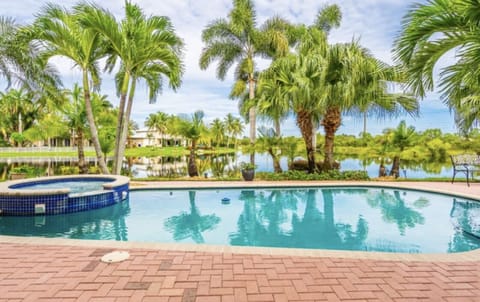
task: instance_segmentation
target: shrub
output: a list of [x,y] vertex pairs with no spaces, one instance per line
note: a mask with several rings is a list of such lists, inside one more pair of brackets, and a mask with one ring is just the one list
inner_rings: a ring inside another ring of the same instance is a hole
[[281,173],[261,172],[256,174],[257,179],[266,180],[276,181],[285,180],[306,180],[304,181],[313,180],[368,180],[370,179],[368,175],[365,171],[343,171],[333,170],[325,172],[319,173],[309,174],[302,171],[292,171],[291,170]]

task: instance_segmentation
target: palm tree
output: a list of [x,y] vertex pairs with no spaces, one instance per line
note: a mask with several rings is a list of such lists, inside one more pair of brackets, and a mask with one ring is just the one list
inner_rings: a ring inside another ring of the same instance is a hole
[[[22,133],[24,129],[28,127],[34,119],[34,114],[36,109],[32,101],[32,94],[27,92],[25,89],[11,89],[4,93],[0,92],[0,111],[9,122],[8,123],[10,126],[10,133],[16,132],[20,134]],[[28,121],[27,125],[24,124]]]
[[34,24],[33,29],[35,33],[35,37],[41,41],[46,48],[46,52],[49,58],[58,55],[69,59],[74,62],[77,67],[81,69],[82,73],[83,96],[85,103],[86,113],[92,140],[96,153],[98,163],[103,174],[110,174],[102,154],[99,138],[92,107],[90,83],[93,83],[93,88],[98,88],[100,84],[99,72],[98,67],[99,60],[105,56],[104,42],[101,37],[96,31],[83,27],[80,23],[78,12],[74,14],[59,6],[54,4],[48,4],[37,18]]
[[162,138],[161,141],[161,146],[163,147],[165,136],[167,132],[167,126],[168,114],[167,114],[163,112],[156,112],[158,113],[153,113],[148,116],[145,122],[145,126],[147,126],[149,130],[155,130],[155,131],[160,133]]
[[224,139],[225,133],[226,135],[225,125],[219,118],[215,118],[210,125],[210,132],[211,134],[216,147],[218,147],[220,144]]
[[82,88],[77,84],[75,84],[72,90],[67,92],[67,94],[70,98],[70,102],[64,106],[63,106],[62,110],[66,117],[68,126],[73,133],[73,137],[75,138],[77,147],[78,155],[78,165],[80,174],[88,174],[88,167],[85,162],[84,141],[85,137],[84,134],[88,129],[88,123],[86,115],[85,104],[82,93]]
[[167,77],[170,88],[175,89],[180,86],[183,67],[181,59],[183,42],[176,34],[170,21],[167,17],[159,16],[146,16],[138,5],[125,1],[125,17],[121,22],[117,22],[113,14],[95,5],[81,4],[76,9],[82,12],[82,22],[86,27],[99,32],[107,42],[108,53],[107,64],[107,70],[111,71],[115,68],[117,61],[120,61],[120,68],[116,76],[116,82],[117,90],[120,96],[114,157],[114,173],[119,175],[124,154],[129,122],[137,83],[140,79],[144,79],[149,89],[149,97],[150,103],[154,103],[163,86],[163,77]]
[[[392,132],[392,139],[391,143],[398,149],[400,153],[404,151],[406,147],[412,145],[413,138],[416,136],[415,127],[411,126],[407,127],[406,122],[402,120],[396,128]],[[394,158],[390,174],[392,176],[398,177],[400,169],[400,157],[397,153]]]
[[190,140],[190,152],[188,164],[188,173],[190,177],[199,176],[195,158],[196,152],[197,143],[202,135],[206,130],[203,120],[204,115],[203,111],[196,111],[190,118],[186,117],[180,118],[178,126],[178,133],[182,136]]
[[259,136],[260,134],[259,141],[264,148],[265,148],[272,158],[274,171],[276,173],[282,173],[282,169],[280,165],[280,160],[278,157],[279,154],[277,152],[281,151],[280,147],[281,141],[281,137],[276,136],[276,131],[272,128],[267,128],[264,126],[258,128]]
[[315,172],[315,157],[312,136],[314,127],[313,123],[314,119],[321,111],[319,99],[324,93],[321,89],[323,80],[321,70],[323,69],[325,53],[327,46],[325,34],[319,29],[313,27],[303,29],[300,41],[297,45],[297,52],[291,54],[286,57],[276,59],[267,70],[262,73],[259,82],[259,91],[267,95],[278,95],[286,100],[290,109],[296,117],[296,122],[299,127],[306,146],[309,173]]
[[32,100],[37,100],[43,96],[55,94],[58,92],[57,88],[60,84],[60,80],[57,72],[54,67],[44,60],[44,54],[38,44],[34,42],[29,34],[30,32],[21,27],[11,18],[0,16],[0,76],[6,80],[8,89],[12,84],[21,87],[29,92],[33,92]]
[[231,133],[234,138],[234,149],[237,150],[238,137],[244,132],[244,125],[241,120],[240,118],[235,118],[233,123],[232,126],[232,131]]
[[234,129],[235,123],[235,117],[230,113],[228,113],[225,118],[224,121],[225,128],[226,132],[227,140],[227,147],[231,146],[230,145],[230,137],[234,135],[232,135]]
[[430,0],[426,3],[413,5],[404,17],[401,30],[394,44],[394,55],[397,62],[405,66],[408,79],[407,83],[414,93],[421,97],[425,97],[426,92],[434,89],[434,80],[433,71],[438,62],[451,50],[455,50],[456,63],[452,65],[440,69],[440,76],[438,86],[442,93],[441,97],[451,110],[455,112],[457,125],[460,130],[466,130],[479,122],[480,104],[480,84],[478,67],[480,63],[478,53],[480,45],[478,38],[480,16],[478,12],[480,7],[479,1],[458,1]]
[[[224,80],[227,72],[233,64],[237,63],[235,71],[235,78],[236,82],[232,91],[232,97],[237,97],[244,94],[247,85],[249,101],[255,99],[255,83],[257,79],[255,75],[255,56],[270,57],[286,53],[289,45],[287,36],[284,32],[286,22],[278,18],[268,19],[259,29],[257,26],[255,9],[251,0],[233,0],[233,7],[229,14],[227,19],[219,19],[214,21],[205,28],[202,33],[202,39],[205,45],[200,58],[200,69],[207,69],[212,62],[218,60],[217,75],[219,79]],[[249,109],[250,137],[250,143],[254,145],[256,137],[256,115],[255,106],[251,105]],[[254,164],[254,152],[251,156],[251,163]]]

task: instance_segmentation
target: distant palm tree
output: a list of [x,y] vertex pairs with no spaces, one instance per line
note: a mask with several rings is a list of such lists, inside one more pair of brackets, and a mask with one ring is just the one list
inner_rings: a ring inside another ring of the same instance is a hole
[[[392,132],[392,145],[398,149],[400,153],[408,147],[412,145],[413,139],[416,136],[415,127],[411,126],[407,127],[406,122],[402,120],[396,128]],[[400,155],[396,154],[394,158],[391,171],[389,175],[397,177],[399,176],[400,166]]]
[[99,88],[100,82],[98,64],[100,59],[105,57],[105,53],[104,42],[98,32],[83,27],[80,23],[78,13],[73,13],[60,6],[53,4],[48,4],[38,16],[33,26],[35,33],[35,37],[44,43],[49,58],[56,56],[63,56],[73,61],[77,67],[81,69],[82,73],[83,96],[85,104],[87,118],[91,134],[91,138],[96,152],[96,156],[102,173],[109,174],[109,171],[102,154],[99,138],[92,107],[90,82],[94,88]]
[[77,84],[75,84],[72,90],[67,92],[70,102],[63,106],[62,110],[66,117],[68,126],[73,132],[75,139],[77,147],[78,155],[78,165],[80,174],[88,174],[88,167],[85,161],[84,141],[85,137],[84,134],[88,129],[88,123],[86,114],[85,105],[82,93],[82,88]]
[[215,143],[215,145],[217,148],[224,139],[226,132],[225,128],[226,128],[224,123],[218,118],[215,118],[210,125],[210,131],[212,138]]
[[204,115],[203,111],[196,111],[190,118],[188,117],[180,118],[177,129],[179,134],[187,139],[189,139],[191,143],[190,146],[190,152],[188,164],[188,173],[190,177],[199,176],[198,171],[196,163],[196,151],[197,143],[201,136],[206,131],[206,127],[203,122]]
[[281,151],[280,147],[281,141],[281,137],[276,135],[276,131],[272,128],[267,128],[264,126],[258,128],[259,136],[260,134],[259,141],[264,148],[265,148],[272,158],[274,171],[276,173],[281,173],[282,169],[280,165],[280,160],[277,152]]
[[180,86],[183,72],[183,66],[181,58],[183,42],[175,33],[173,26],[167,17],[159,16],[146,16],[139,6],[125,1],[125,17],[121,22],[117,22],[114,15],[97,6],[88,4],[82,4],[77,7],[78,11],[82,13],[82,24],[88,28],[100,33],[105,40],[108,53],[107,64],[107,70],[111,71],[116,67],[117,61],[120,61],[120,68],[116,76],[116,85],[120,98],[117,125],[113,172],[119,175],[123,159],[129,123],[137,82],[141,79],[145,81],[149,90],[149,101],[154,103],[162,88],[163,81],[162,77],[167,77],[170,88],[175,89]]
[[[251,101],[255,98],[255,83],[257,79],[255,75],[256,66],[255,61],[256,56],[270,57],[287,52],[289,43],[287,36],[284,32],[286,22],[278,18],[268,19],[259,29],[257,26],[255,9],[251,0],[233,0],[233,8],[230,12],[227,19],[219,19],[214,21],[203,30],[202,39],[205,45],[200,58],[200,69],[206,69],[213,61],[218,60],[217,77],[223,80],[231,66],[236,62],[235,78],[236,82],[232,92],[233,97],[243,95],[248,85],[248,96]],[[250,143],[254,145],[256,137],[256,114],[255,105],[249,107]],[[254,154],[251,154],[251,161],[254,165]]]

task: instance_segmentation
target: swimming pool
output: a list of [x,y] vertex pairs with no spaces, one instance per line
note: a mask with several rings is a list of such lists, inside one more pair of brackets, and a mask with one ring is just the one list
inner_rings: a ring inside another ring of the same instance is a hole
[[480,248],[480,210],[480,204],[475,201],[444,195],[410,190],[367,187],[329,187],[331,188],[249,189],[174,190],[145,190],[131,191],[128,201],[101,209],[83,212],[51,216],[17,217],[0,217],[0,231],[1,235],[36,236],[129,241],[198,243],[228,245],[371,251],[419,253],[453,253]]

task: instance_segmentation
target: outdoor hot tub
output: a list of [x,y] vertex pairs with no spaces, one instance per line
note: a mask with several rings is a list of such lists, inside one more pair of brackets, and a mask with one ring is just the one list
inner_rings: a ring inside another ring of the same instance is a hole
[[0,215],[48,215],[68,213],[84,211],[106,207],[123,201],[127,199],[129,194],[129,178],[117,175],[71,175],[69,176],[45,177],[12,181],[8,181],[0,184]]

